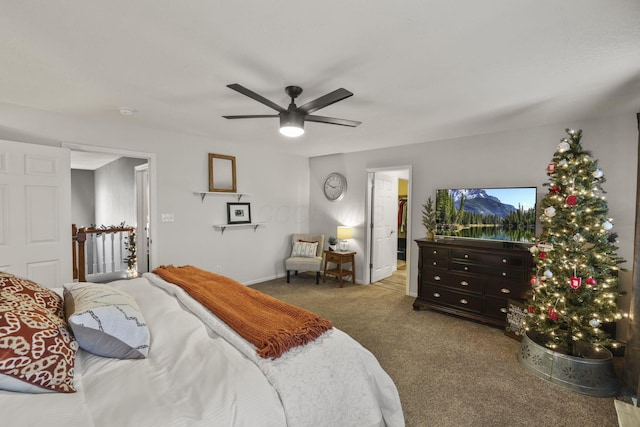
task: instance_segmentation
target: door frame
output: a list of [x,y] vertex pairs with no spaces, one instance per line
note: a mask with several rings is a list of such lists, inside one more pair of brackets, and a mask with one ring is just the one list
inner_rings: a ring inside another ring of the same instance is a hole
[[[149,179],[149,164],[146,163],[135,167],[136,207],[136,217],[137,225],[136,236],[137,258],[138,273],[141,274],[150,271],[149,267],[150,263],[150,224],[147,229],[147,218],[150,222],[151,217],[149,206],[149,192],[150,188]],[[145,262],[140,262],[142,258]],[[140,268],[142,266],[145,268]]]
[[365,212],[365,254],[364,259],[367,264],[364,270],[364,283],[371,283],[372,247],[374,243],[372,237],[372,225],[373,193],[374,177],[376,172],[382,172],[407,171],[408,175],[408,182],[407,221],[407,238],[406,259],[407,277],[405,285],[405,293],[409,295],[411,271],[410,267],[411,251],[412,245],[409,244],[412,226],[411,214],[413,201],[412,192],[412,165],[402,165],[400,166],[395,166],[375,168],[367,168]]
[[149,271],[158,266],[158,251],[153,248],[157,246],[157,228],[155,225],[155,218],[157,218],[157,161],[155,153],[142,152],[115,148],[63,142],[62,147],[67,148],[72,151],[80,151],[90,153],[99,153],[119,155],[123,157],[146,159],[147,161],[149,173],[149,225],[150,230],[149,255]]

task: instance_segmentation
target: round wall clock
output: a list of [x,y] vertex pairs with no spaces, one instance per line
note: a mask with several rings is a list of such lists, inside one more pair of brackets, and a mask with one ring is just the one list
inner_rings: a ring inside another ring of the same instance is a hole
[[331,201],[337,201],[342,199],[347,189],[347,181],[345,177],[339,173],[335,172],[328,175],[324,183],[324,194],[327,199]]

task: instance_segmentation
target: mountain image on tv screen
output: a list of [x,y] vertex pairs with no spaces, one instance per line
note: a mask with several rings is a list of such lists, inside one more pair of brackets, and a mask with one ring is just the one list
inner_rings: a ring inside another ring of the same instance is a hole
[[531,241],[535,235],[536,215],[536,187],[512,187],[510,188],[487,188],[443,189],[437,190],[436,199],[436,211],[437,229],[436,234],[449,236],[527,242]]

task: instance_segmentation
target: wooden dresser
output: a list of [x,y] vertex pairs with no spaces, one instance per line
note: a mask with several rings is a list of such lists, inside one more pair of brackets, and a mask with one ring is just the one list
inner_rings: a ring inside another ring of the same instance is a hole
[[508,299],[523,301],[528,298],[533,264],[528,244],[467,239],[444,238],[431,241],[424,239],[415,240],[419,247],[418,280],[418,296],[413,305],[414,309],[428,308],[496,325],[505,326]]

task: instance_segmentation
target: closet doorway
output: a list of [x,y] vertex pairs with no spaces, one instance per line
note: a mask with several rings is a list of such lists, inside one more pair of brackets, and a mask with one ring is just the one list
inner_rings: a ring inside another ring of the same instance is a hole
[[368,283],[380,284],[409,293],[410,251],[411,199],[410,190],[411,166],[400,166],[398,167],[368,169],[367,226],[367,251],[366,258],[370,264],[367,270],[369,279]]

